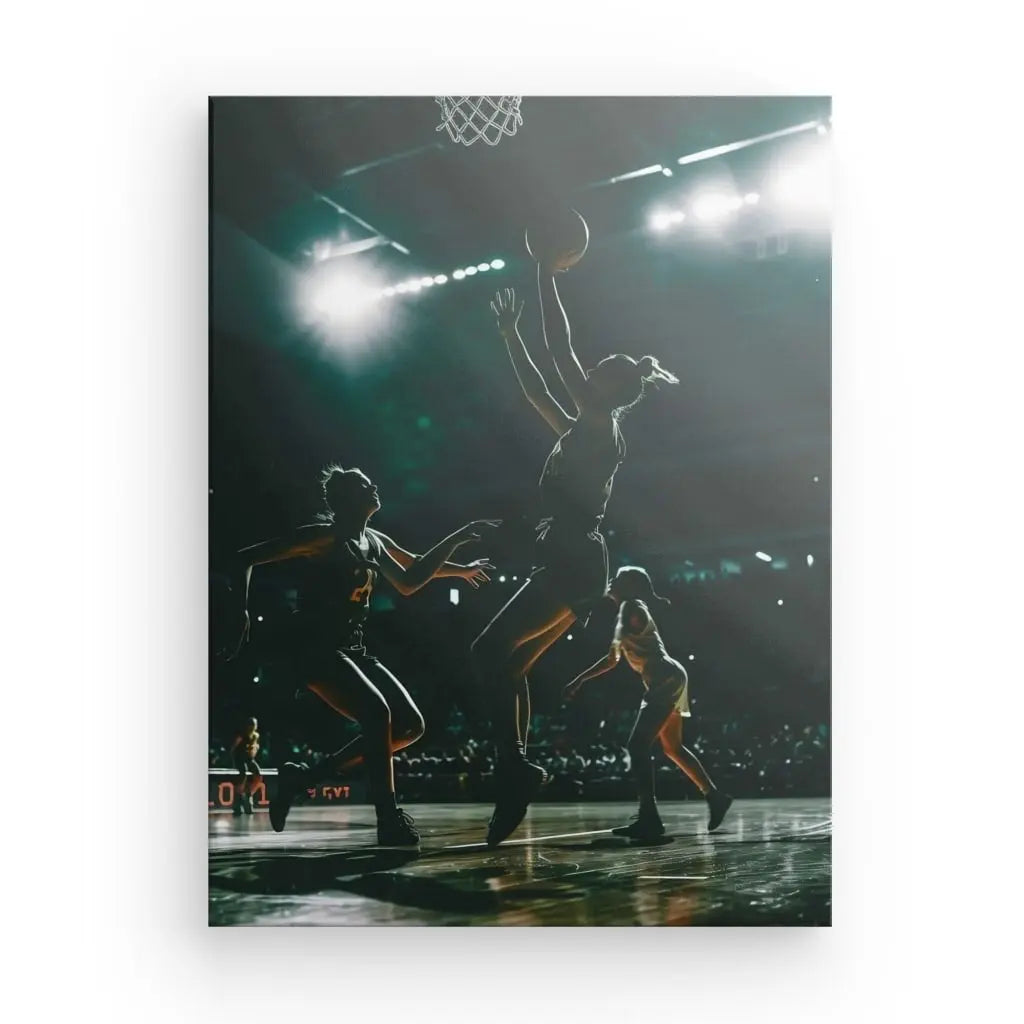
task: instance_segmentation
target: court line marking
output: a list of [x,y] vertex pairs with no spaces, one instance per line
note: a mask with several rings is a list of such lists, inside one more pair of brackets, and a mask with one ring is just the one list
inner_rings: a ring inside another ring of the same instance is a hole
[[[492,849],[497,849],[504,846],[524,845],[554,839],[567,838],[610,833],[611,829],[601,829],[582,832],[532,837],[527,839],[505,841]],[[472,843],[447,846],[442,849],[464,849],[479,846],[489,848],[486,843]]]
[[639,880],[708,880],[711,876],[637,876]]

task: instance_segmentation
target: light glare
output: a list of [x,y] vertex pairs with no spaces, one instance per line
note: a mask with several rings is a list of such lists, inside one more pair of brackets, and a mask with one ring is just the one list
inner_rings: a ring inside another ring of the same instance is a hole
[[695,200],[693,204],[693,212],[695,217],[702,222],[708,222],[721,219],[739,208],[743,201],[738,195],[721,193],[706,193]]

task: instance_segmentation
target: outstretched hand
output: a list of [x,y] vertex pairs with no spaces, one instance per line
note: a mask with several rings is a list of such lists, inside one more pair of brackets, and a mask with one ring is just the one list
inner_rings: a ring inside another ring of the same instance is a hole
[[490,304],[496,316],[499,332],[504,336],[509,336],[516,332],[519,319],[525,304],[525,298],[517,304],[514,289],[507,288],[503,291],[499,290]]
[[482,538],[483,531],[487,528],[494,528],[500,526],[503,521],[499,519],[484,519],[469,522],[456,531],[456,547],[468,543],[478,541]]
[[481,558],[469,563],[463,567],[460,576],[474,588],[478,589],[482,583],[489,582],[490,577],[485,570],[494,570],[495,566],[486,558]]

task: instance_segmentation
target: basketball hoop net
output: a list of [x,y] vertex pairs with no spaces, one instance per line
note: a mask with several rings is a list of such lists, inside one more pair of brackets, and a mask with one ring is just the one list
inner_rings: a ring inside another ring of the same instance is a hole
[[435,102],[441,107],[442,120],[435,130],[446,130],[452,140],[469,146],[480,138],[489,146],[496,146],[505,135],[512,137],[523,122],[519,107],[522,96],[435,96]]

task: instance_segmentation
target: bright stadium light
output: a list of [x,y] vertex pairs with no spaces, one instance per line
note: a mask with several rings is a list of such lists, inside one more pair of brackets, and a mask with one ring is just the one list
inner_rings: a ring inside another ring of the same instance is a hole
[[477,265],[477,270],[481,272],[485,272],[491,270],[490,263],[486,262],[482,262]]
[[257,617],[257,621],[259,622],[263,622],[264,621],[264,617],[262,615],[258,615]]
[[355,273],[349,267],[341,268],[334,264],[322,264],[309,273],[299,291],[299,301],[314,317],[340,323],[351,323],[362,317],[374,303],[380,300],[382,293],[379,283],[363,274]]
[[771,563],[773,557],[762,551],[755,552],[755,557],[763,561]]
[[709,192],[701,195],[693,202],[693,212],[695,217],[702,222],[710,222],[721,219],[740,208],[744,201],[737,195],[718,192]]
[[466,274],[464,270],[460,269],[456,269],[452,275],[453,279],[457,280],[461,280],[465,278]]
[[458,606],[460,597],[459,590],[455,588],[451,588],[449,592],[449,597],[450,603],[454,606]]
[[434,285],[434,280],[432,276],[425,276],[420,279],[420,283],[422,287],[430,287]]
[[662,166],[662,174],[667,177],[672,177],[673,173],[671,169],[667,166]]
[[390,287],[385,288],[383,292],[385,296],[389,297],[393,296],[396,292],[396,287]]
[[571,641],[573,639],[573,635],[570,633],[569,635],[568,633],[566,639]]
[[466,276],[471,276],[475,275],[478,271],[476,266],[467,266],[464,272]]
[[793,211],[808,215],[827,216],[832,205],[832,173],[830,149],[827,143],[814,143],[801,154],[797,154],[778,166],[770,182],[768,194],[772,201]]
[[417,292],[421,290],[422,286],[420,280],[416,279],[408,282],[408,287],[410,291]]
[[257,675],[253,677],[253,682],[258,684],[260,680],[258,675]]
[[814,562],[814,558],[812,554],[808,554],[806,557],[807,566],[809,567],[813,566]]
[[744,195],[743,200],[747,205],[754,205],[758,203],[760,197],[758,193],[754,192],[751,192]]
[[503,582],[502,583],[506,581],[506,576],[504,575],[500,575],[499,578],[499,582]]
[[784,603],[783,598],[782,600],[781,598],[777,600],[777,605],[781,607]]
[[448,279],[447,275],[441,274],[437,274],[433,279],[434,283],[438,285],[442,285],[447,283]]
[[408,286],[406,282],[400,282],[394,289],[399,293],[403,293],[408,291]]
[[690,661],[695,661],[695,657],[693,653],[689,654],[688,659]]
[[505,260],[498,258],[491,261],[490,265],[492,269],[499,270],[505,268]]

